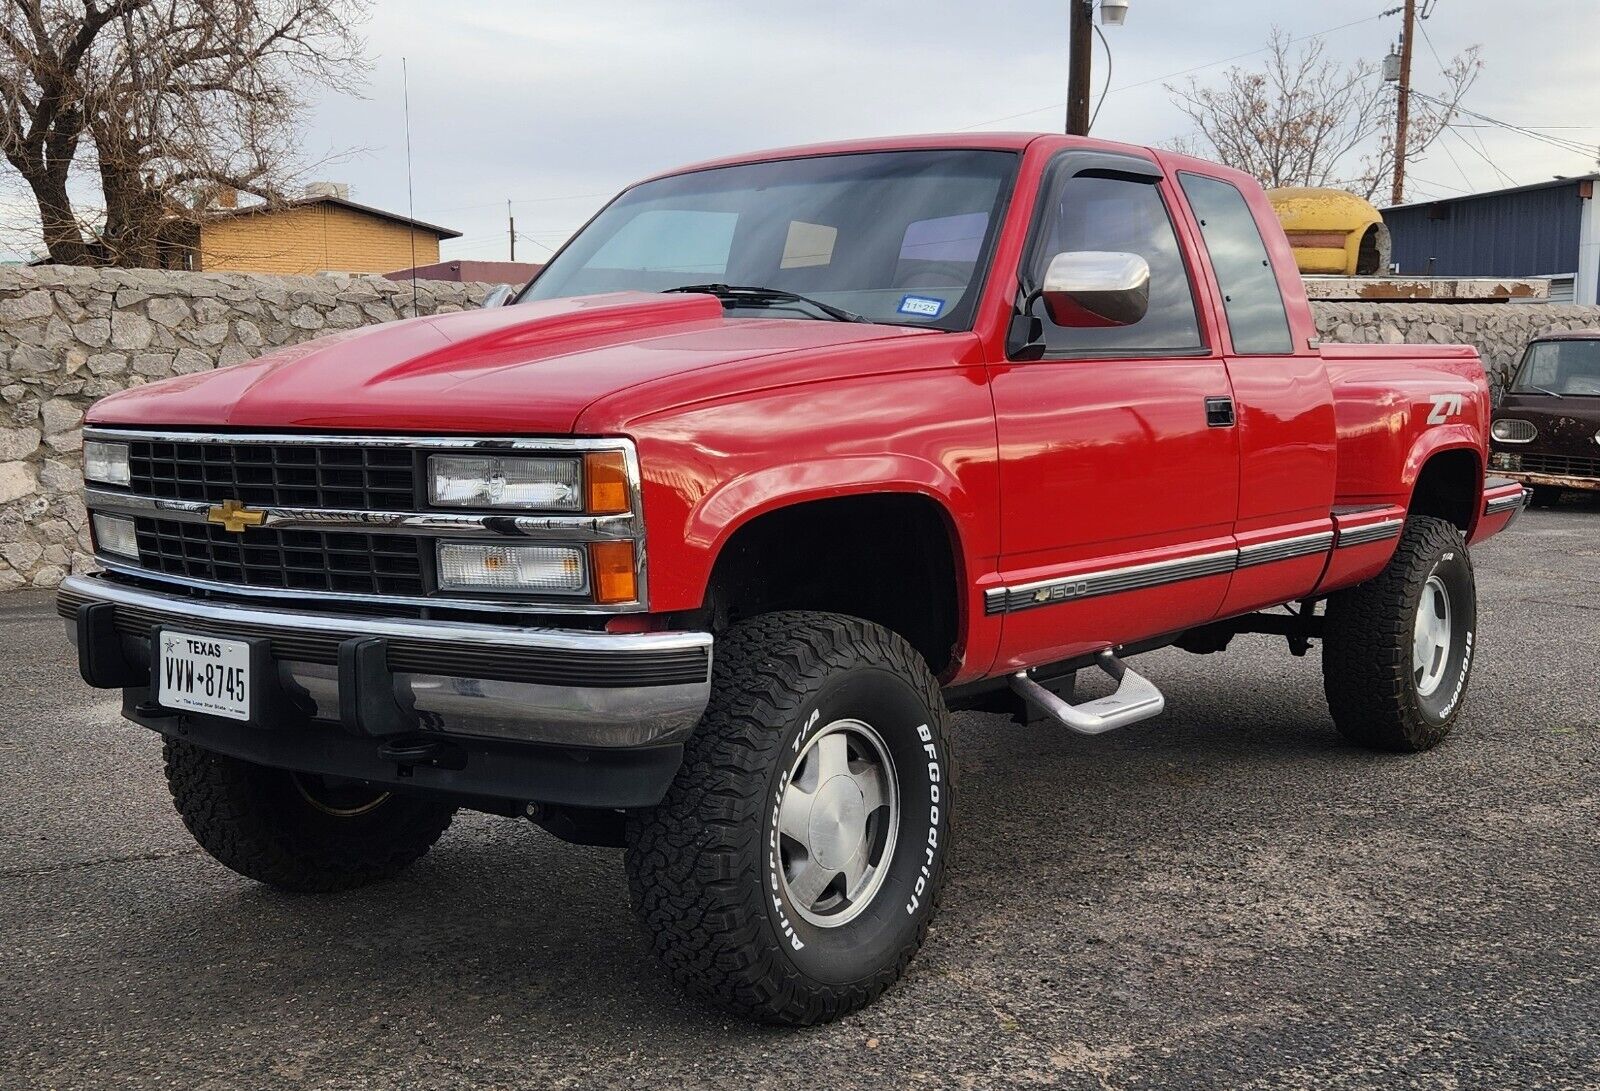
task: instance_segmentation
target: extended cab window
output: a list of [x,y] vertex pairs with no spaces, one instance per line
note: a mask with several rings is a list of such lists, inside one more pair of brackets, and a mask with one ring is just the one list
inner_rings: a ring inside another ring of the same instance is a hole
[[1144,258],[1150,269],[1149,307],[1144,317],[1131,325],[1103,328],[1066,328],[1043,319],[1046,354],[1155,355],[1196,350],[1202,346],[1189,279],[1172,223],[1157,187],[1149,182],[1079,174],[1064,180],[1045,208],[1040,237],[1030,251],[1029,283],[1040,284],[1050,260],[1058,253],[1073,251],[1107,251],[1131,253]]
[[[640,184],[617,198],[556,256],[521,297],[523,301],[627,290],[657,292],[704,283],[759,287],[800,294],[878,322],[952,329],[967,329],[1018,161],[1014,152],[954,149],[837,155],[751,163],[680,174]],[[815,309],[801,304],[768,301],[728,307],[729,317],[816,319]]]
[[1241,354],[1279,354],[1293,352],[1293,344],[1282,296],[1262,236],[1242,194],[1230,183],[1200,175],[1180,172],[1179,179],[1199,226],[1221,291],[1234,351]]

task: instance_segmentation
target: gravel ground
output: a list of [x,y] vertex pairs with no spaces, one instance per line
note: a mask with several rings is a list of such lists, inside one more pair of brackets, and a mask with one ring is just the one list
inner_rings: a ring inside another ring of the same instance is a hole
[[468,814],[399,882],[340,896],[285,897],[238,878],[198,852],[172,810],[161,778],[157,737],[118,720],[112,698],[79,682],[46,596],[12,595],[0,607],[0,1085],[9,1088],[540,1088],[608,1086],[1222,1088],[1591,1088],[1600,1085],[1600,868],[1598,861],[1600,511],[1530,511],[1512,532],[1476,551],[1482,602],[1476,674],[1466,713],[1449,743],[1422,757],[1375,756],[1343,745],[1325,715],[1316,653],[1297,661],[1271,638],[1242,638],[1225,657],[1160,652],[1139,661],[1170,697],[1166,716],[1096,740],[969,715],[958,719],[959,854],[940,919],[907,979],[870,1009],[832,1026],[799,1032],[746,1027],[685,1003],[653,970],[628,914],[619,852],[569,846],[519,822]]

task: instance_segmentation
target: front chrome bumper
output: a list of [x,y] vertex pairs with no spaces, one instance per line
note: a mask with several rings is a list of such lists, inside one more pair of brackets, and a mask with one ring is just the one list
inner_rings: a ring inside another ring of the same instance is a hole
[[[702,632],[615,633],[299,611],[163,593],[102,577],[80,576],[62,582],[57,606],[78,649],[85,676],[92,684],[132,689],[141,669],[149,670],[150,636],[157,626],[217,635],[268,640],[278,688],[307,720],[329,721],[360,729],[366,709],[351,706],[371,702],[371,673],[364,674],[368,693],[358,698],[350,667],[354,645],[362,645],[393,697],[382,704],[392,721],[395,709],[415,732],[583,748],[639,748],[681,742],[698,722],[709,700],[712,636]],[[95,613],[120,647],[125,675],[93,677],[82,638],[84,610],[97,604],[110,604]]]

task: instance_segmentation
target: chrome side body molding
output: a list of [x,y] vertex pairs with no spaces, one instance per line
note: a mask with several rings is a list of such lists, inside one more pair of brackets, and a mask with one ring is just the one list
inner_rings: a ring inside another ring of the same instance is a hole
[[1337,534],[1337,546],[1342,547],[1361,545],[1397,537],[1401,534],[1404,524],[1404,519],[1389,519],[1378,522],[1347,528],[1341,527]]

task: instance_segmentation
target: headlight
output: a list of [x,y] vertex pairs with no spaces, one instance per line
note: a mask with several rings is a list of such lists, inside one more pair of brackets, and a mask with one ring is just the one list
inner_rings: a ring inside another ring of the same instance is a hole
[[511,508],[529,510],[579,511],[582,507],[582,461],[577,458],[543,458],[464,455],[440,455],[429,458],[430,498],[435,506],[483,508]]
[[1491,434],[1493,438],[1502,442],[1515,443],[1529,443],[1538,435],[1535,425],[1528,421],[1514,418],[1501,418],[1494,421],[1491,427]]
[[87,481],[120,486],[130,485],[129,444],[87,439],[84,444],[84,476]]
[[437,545],[438,584],[441,590],[504,592],[508,591],[551,594],[578,595],[589,591],[589,582],[584,550],[580,547],[512,545],[442,542]]
[[102,552],[134,560],[139,560],[139,551],[134,521],[129,518],[101,513],[93,513],[92,520],[94,539],[97,549]]
[[633,487],[624,451],[594,451],[579,457],[500,455],[433,455],[429,460],[430,501],[434,506],[543,511],[580,512],[594,515],[625,514],[633,509]]

